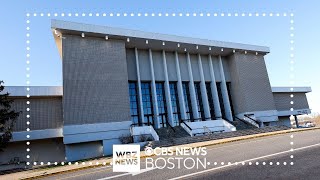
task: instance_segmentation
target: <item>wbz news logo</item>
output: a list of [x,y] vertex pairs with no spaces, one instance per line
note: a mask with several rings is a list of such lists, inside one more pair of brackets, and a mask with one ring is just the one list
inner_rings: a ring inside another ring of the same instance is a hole
[[116,172],[140,172],[140,145],[113,145],[113,171]]

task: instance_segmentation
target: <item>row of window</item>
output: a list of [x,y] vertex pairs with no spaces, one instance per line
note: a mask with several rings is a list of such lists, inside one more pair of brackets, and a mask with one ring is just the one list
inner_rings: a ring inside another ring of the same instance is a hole
[[[149,82],[141,82],[142,104],[144,116],[144,121],[149,125],[154,125],[153,119],[154,116],[152,100],[151,83]],[[166,101],[165,85],[164,82],[156,82],[156,89],[158,112],[158,118],[160,122],[161,127],[166,127],[168,122],[167,104]],[[142,121],[139,120],[139,108],[138,93],[137,82],[130,81],[129,85],[130,105],[131,119],[133,123],[138,125],[142,125]],[[173,122],[178,125],[181,119],[181,115],[180,111],[178,94],[176,82],[170,82],[169,84],[172,109],[173,118]],[[182,82],[183,93],[186,113],[187,119],[192,121],[195,120],[193,115],[189,86],[189,82]],[[205,120],[204,107],[203,107],[201,91],[200,82],[195,82],[194,84],[197,103],[198,114],[200,119]],[[211,117],[212,119],[217,118],[215,116],[213,99],[210,82],[206,82],[206,89],[208,98]],[[222,118],[225,118],[224,106],[222,97],[221,88],[221,83],[217,81],[217,87],[220,105],[221,110],[222,114]],[[228,87],[228,92],[230,89],[230,83],[227,83]],[[231,102],[231,98],[229,93],[230,104]]]
[[176,124],[174,125],[178,125],[179,123],[180,118],[181,120],[181,114],[180,112],[179,101],[177,88],[177,84],[174,82],[173,82],[169,84],[170,88],[171,102],[172,107],[173,121]]
[[156,83],[156,92],[157,96],[158,114],[159,114],[158,118],[160,121],[160,126],[162,127],[166,127],[167,119],[167,110],[166,103],[165,92],[164,83],[162,82],[160,83]]

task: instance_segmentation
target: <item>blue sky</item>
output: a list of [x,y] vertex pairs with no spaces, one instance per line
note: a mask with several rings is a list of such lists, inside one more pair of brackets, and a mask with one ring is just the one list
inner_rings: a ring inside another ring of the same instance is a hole
[[[320,27],[318,22],[320,15],[318,8],[320,3],[316,1],[282,0],[255,1],[251,0],[227,0],[207,1],[165,0],[161,1],[149,0],[126,0],[111,1],[93,0],[57,0],[53,1],[45,0],[41,1],[35,0],[22,1],[15,0],[11,1],[3,1],[0,9],[1,31],[1,41],[0,46],[2,58],[0,60],[0,79],[4,80],[6,85],[25,85],[26,79],[26,26],[26,13],[31,13],[30,22],[30,79],[31,85],[62,85],[62,72],[61,61],[51,33],[50,22],[51,18],[64,20],[134,29],[146,31],[195,37],[215,40],[228,41],[269,46],[272,52],[265,57],[269,75],[272,86],[290,86],[290,17],[290,13],[294,13],[294,38],[294,70],[296,86],[311,86],[314,92],[308,94],[310,106],[315,111],[320,112],[320,96],[319,69],[320,65],[318,51],[319,53]],[[101,16],[102,13],[121,13],[142,13],[157,13],[178,13],[198,13],[196,17],[177,16],[147,17]],[[248,13],[260,13],[259,17],[248,17]],[[61,17],[61,13],[72,13],[72,17]],[[86,13],[85,17],[75,17],[74,13]],[[200,17],[199,13],[211,13],[210,17]],[[225,13],[224,17],[213,17],[214,13]],[[51,17],[45,16],[41,17],[40,13],[51,13]],[[95,13],[100,13],[100,17],[95,17]],[[245,17],[241,17],[241,13],[246,13]],[[266,17],[262,17],[262,13],[267,13]],[[280,13],[281,17],[276,17],[276,13]],[[283,13],[287,13],[289,15],[284,18]],[[35,18],[32,13],[38,13]],[[54,13],[60,14],[54,18]],[[93,13],[92,18],[87,15]],[[231,18],[226,15],[232,13]],[[238,18],[233,15],[239,13]],[[275,15],[270,17],[270,12]]]

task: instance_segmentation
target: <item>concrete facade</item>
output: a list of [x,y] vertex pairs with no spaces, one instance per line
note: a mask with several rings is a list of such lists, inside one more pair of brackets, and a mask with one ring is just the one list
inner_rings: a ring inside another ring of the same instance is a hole
[[[65,147],[63,143],[63,138],[51,138],[49,139],[33,140],[29,146],[30,152],[27,153],[26,148],[26,141],[12,142],[5,148],[3,152],[0,153],[0,171],[15,168],[26,168],[26,162],[35,162],[39,165],[42,162],[46,163],[49,162],[53,163],[56,162],[61,162],[65,161]],[[14,161],[20,162],[20,164],[15,164]],[[31,158],[26,158],[28,154]]]
[[[57,97],[53,96],[49,97],[47,96],[45,97],[32,97],[28,98],[24,97],[12,97],[14,100],[12,107],[15,110],[21,112],[18,118],[14,127],[14,131],[26,131],[26,118],[27,114],[30,115],[29,121],[31,122],[29,128],[33,130],[53,129],[62,128],[63,126],[62,109],[63,111],[62,104],[62,97]],[[27,107],[30,108],[30,112],[26,111]],[[27,105],[26,101],[27,103],[28,100],[31,104]]]
[[[25,97],[25,87],[7,87],[14,101],[13,109],[23,112],[16,123],[12,142],[9,149],[15,147],[19,148],[24,141],[39,142],[44,141],[50,147],[59,147],[54,157],[62,160],[71,161],[108,155],[112,155],[112,145],[121,143],[121,138],[132,135],[138,127],[146,127],[155,133],[157,129],[173,126],[180,126],[186,129],[186,123],[199,129],[193,133],[192,129],[188,134],[201,133],[205,126],[218,132],[221,125],[229,131],[237,130],[230,124],[237,118],[244,118],[248,115],[260,122],[261,126],[266,125],[283,125],[290,126],[289,115],[309,114],[310,111],[305,94],[312,90],[300,88],[292,89],[271,88],[264,57],[270,52],[267,47],[182,37],[100,26],[52,20],[53,34],[62,59],[63,79],[63,87],[35,87],[31,87],[30,98]],[[26,101],[30,101],[30,126],[30,131],[26,131]],[[0,156],[1,163],[9,160],[3,156]],[[41,161],[56,161],[49,157]],[[294,104],[290,105],[292,93]],[[40,157],[31,161],[40,161]]]
[[273,100],[273,96],[269,79],[263,55],[246,54],[234,53],[229,59],[229,65],[231,69],[231,77],[232,89],[231,93],[233,98],[234,113],[237,114],[247,112],[261,111],[276,110],[275,104]]
[[[309,106],[307,99],[306,94],[302,92],[285,92],[281,93],[275,92],[277,93],[273,93],[274,100],[275,104],[277,110],[280,111],[288,110],[288,103],[290,104],[293,109],[304,109]],[[293,101],[292,105],[291,101]]]
[[64,109],[63,113],[65,125],[98,123],[105,122],[116,122],[130,120],[130,110],[128,92],[128,80],[125,51],[125,43],[121,41],[111,40],[106,43],[105,40],[94,38],[83,38],[76,36],[66,35],[62,42],[63,54],[62,58],[63,68],[63,95],[64,93],[63,104]]

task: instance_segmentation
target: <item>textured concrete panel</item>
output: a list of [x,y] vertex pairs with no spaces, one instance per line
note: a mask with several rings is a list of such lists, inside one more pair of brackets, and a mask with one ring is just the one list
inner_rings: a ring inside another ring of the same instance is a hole
[[101,123],[90,124],[80,125],[72,125],[64,126],[63,130],[64,140],[63,138],[64,144],[80,143],[83,142],[88,142],[102,140],[110,140],[117,139],[122,136],[125,135],[130,134],[130,126],[132,122],[130,121],[121,121],[123,122]]
[[279,121],[276,121],[270,122],[269,126],[284,126],[291,127],[291,123],[289,122],[291,122],[289,116],[282,116],[278,117],[279,119]]
[[174,52],[166,52],[166,58],[167,68],[169,81],[178,81],[176,69],[175,59],[175,55]]
[[212,61],[214,73],[216,81],[217,82],[221,82],[221,77],[219,65],[219,61],[217,56],[212,56]]
[[222,61],[224,72],[226,82],[230,82],[231,81],[230,72],[229,63],[229,59],[226,57],[221,57],[222,59]]
[[198,56],[196,55],[192,55],[194,54],[190,55],[191,64],[192,70],[193,80],[196,81],[201,81],[199,68],[198,61]]
[[113,145],[116,144],[122,144],[120,140],[118,139],[110,139],[108,140],[103,140],[103,155],[105,156],[112,155],[113,151]]
[[181,80],[184,81],[190,81],[189,78],[188,70],[187,59],[186,54],[179,54],[181,53],[178,54],[179,60],[180,70],[181,76]]
[[[279,111],[288,110],[290,110],[290,108],[299,109],[308,109],[309,107],[306,95],[305,93],[277,93],[273,93],[276,109]],[[292,94],[295,96],[292,99],[290,96]],[[295,102],[293,103],[295,104],[290,104],[291,101]]]
[[98,157],[102,157],[103,155],[103,146],[102,141],[96,141],[92,142],[82,143],[78,143],[66,145],[66,160],[69,161],[74,161],[78,160],[91,158]]
[[[50,129],[61,128],[63,124],[62,107],[62,97],[29,97],[31,98],[14,97],[10,97],[14,99],[12,106],[12,108],[17,111],[22,111],[15,123],[14,127],[14,131],[26,131],[27,126],[26,125],[26,115],[28,114],[30,115],[29,122],[30,120],[29,128],[32,130]],[[31,108],[29,112],[26,111],[27,107]],[[31,104],[27,105],[26,101],[27,103],[28,100]]]
[[211,80],[210,71],[209,62],[208,55],[201,55],[202,64],[204,76],[205,81],[210,82]]
[[[65,147],[62,141],[62,138],[53,138],[55,139],[51,139],[39,140],[31,141],[31,143],[28,147],[32,150],[31,151],[27,153],[31,156],[28,160],[26,157],[27,154],[26,149],[26,141],[9,143],[8,147],[4,149],[4,150],[5,151],[0,153],[0,164],[8,163],[11,159],[12,160],[17,157],[21,161],[38,162],[39,165],[41,161],[42,162],[61,162],[65,161]],[[30,164],[33,165],[33,163]]]
[[139,64],[140,76],[141,81],[151,81],[151,72],[150,65],[149,54],[148,50],[142,50],[138,49]]
[[113,122],[126,121],[130,120],[130,111],[128,89],[128,78],[126,60],[125,42],[121,41],[109,40],[107,41],[103,39],[87,37],[83,38],[76,36],[67,36],[63,41],[63,90],[64,124],[68,125],[73,124],[82,124],[102,122]]
[[126,49],[126,53],[127,67],[128,76],[128,80],[135,81],[137,80],[137,71],[136,67],[135,50],[133,49]]
[[66,135],[64,137],[64,144],[68,144],[86,142],[95,141],[99,140],[118,139],[120,136],[130,134],[130,132],[129,128],[125,128],[114,131],[107,131],[97,132],[99,131],[94,132],[78,134]]
[[245,112],[260,111],[275,110],[275,106],[272,93],[269,79],[264,59],[261,55],[257,56],[253,54],[244,54],[236,53],[231,55],[229,61],[229,66],[230,70],[232,91],[231,92],[232,99],[234,106],[234,110],[236,114]]
[[163,62],[162,52],[160,51],[154,51],[152,52],[153,56],[153,60],[154,70],[155,80],[158,81],[165,81],[164,69]]

